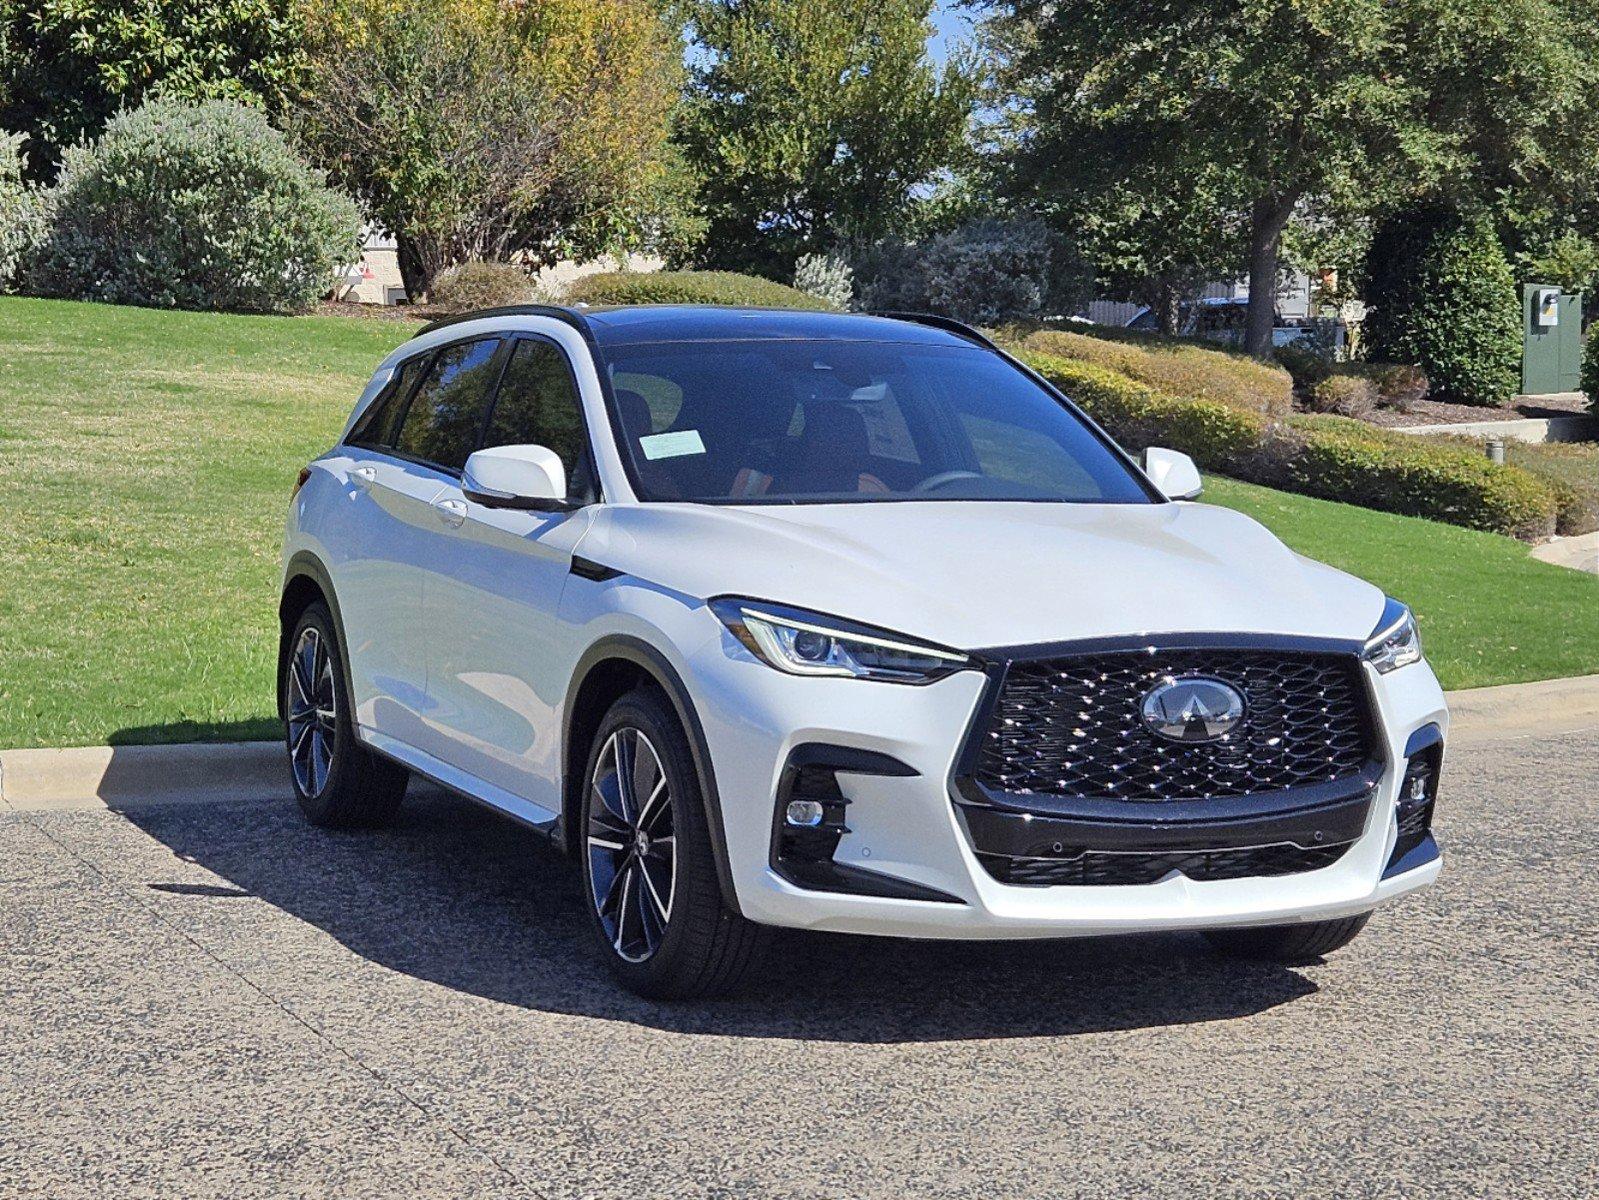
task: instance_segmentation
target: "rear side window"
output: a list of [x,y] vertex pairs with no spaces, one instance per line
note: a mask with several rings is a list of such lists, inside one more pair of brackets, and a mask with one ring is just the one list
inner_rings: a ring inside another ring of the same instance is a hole
[[405,402],[428,360],[427,355],[420,355],[402,363],[387,384],[357,420],[346,440],[348,444],[376,448],[388,448],[393,446],[397,422],[404,409]]
[[448,345],[439,351],[406,410],[395,446],[399,453],[450,469],[460,470],[475,447],[491,385],[499,339],[487,339]]
[[518,341],[506,370],[492,411],[484,446],[538,444],[555,451],[565,467],[570,490],[575,490],[583,475],[582,467],[586,460],[586,441],[579,394],[564,354],[556,345],[540,340],[530,339]]

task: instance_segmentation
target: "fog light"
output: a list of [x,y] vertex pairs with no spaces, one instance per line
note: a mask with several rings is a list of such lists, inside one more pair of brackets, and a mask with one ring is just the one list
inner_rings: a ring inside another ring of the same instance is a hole
[[786,810],[786,822],[790,825],[804,827],[815,827],[822,823],[824,816],[824,807],[820,802],[812,800],[793,800],[788,803]]

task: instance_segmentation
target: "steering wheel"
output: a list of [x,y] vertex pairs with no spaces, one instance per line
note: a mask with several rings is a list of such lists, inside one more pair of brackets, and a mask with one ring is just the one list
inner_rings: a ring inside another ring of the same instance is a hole
[[965,479],[980,479],[985,478],[978,472],[961,469],[945,471],[921,480],[912,487],[912,492],[929,492],[945,486],[950,483]]

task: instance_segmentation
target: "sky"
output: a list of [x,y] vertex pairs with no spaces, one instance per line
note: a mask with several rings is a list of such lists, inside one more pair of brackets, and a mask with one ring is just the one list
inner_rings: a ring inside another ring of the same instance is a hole
[[958,10],[953,0],[939,0],[932,15],[938,31],[929,40],[929,50],[934,60],[939,63],[945,61],[950,44],[967,38],[971,29],[969,17]]

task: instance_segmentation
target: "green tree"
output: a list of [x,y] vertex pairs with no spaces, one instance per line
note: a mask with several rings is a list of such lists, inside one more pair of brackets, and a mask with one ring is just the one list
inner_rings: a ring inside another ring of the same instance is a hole
[[1418,364],[1427,375],[1434,395],[1457,404],[1494,405],[1505,402],[1516,390],[1522,351],[1521,308],[1512,270],[1487,215],[1465,217],[1451,207],[1410,210],[1403,219],[1386,222],[1373,239],[1366,293],[1368,316],[1362,331],[1368,357],[1377,361]]
[[311,80],[292,121],[298,136],[332,175],[362,201],[370,219],[395,235],[407,291],[425,299],[435,275],[457,262],[520,260],[531,266],[641,247],[673,248],[694,237],[695,224],[684,217],[688,179],[670,138],[669,119],[679,97],[682,66],[677,38],[656,7],[627,0],[543,0],[538,4],[507,4],[493,0],[306,0]]
[[680,141],[700,180],[699,201],[709,232],[698,257],[707,265],[789,279],[800,254],[828,252],[841,243],[863,244],[910,228],[917,199],[961,154],[975,90],[962,62],[937,70],[927,58],[930,0],[686,0],[692,46],[690,89],[680,123]]
[[0,0],[0,128],[29,135],[30,172],[37,177],[53,177],[63,148],[97,134],[110,116],[154,93],[190,99],[225,98],[264,104],[271,112],[281,111],[298,78],[303,61],[294,0]]
[[[1097,201],[1132,211],[1134,220],[1119,225],[1147,258],[1163,237],[1160,205],[1175,208],[1188,250],[1176,258],[1205,267],[1225,248],[1227,231],[1237,231],[1251,288],[1244,345],[1256,355],[1269,351],[1283,232],[1305,201],[1357,209],[1397,197],[1438,176],[1450,147],[1428,119],[1425,92],[1404,72],[1407,5],[1384,0],[1194,0],[1180,5],[1104,0],[981,0],[1016,52],[1006,68],[1023,118],[1016,175],[1021,195],[1078,213]],[[1207,219],[1218,237],[1203,236]]]

